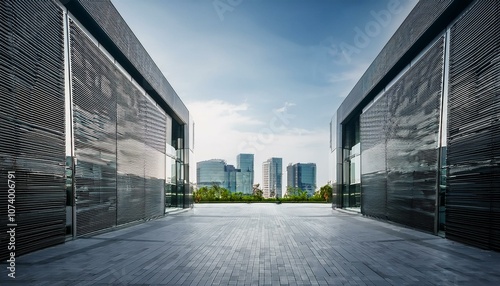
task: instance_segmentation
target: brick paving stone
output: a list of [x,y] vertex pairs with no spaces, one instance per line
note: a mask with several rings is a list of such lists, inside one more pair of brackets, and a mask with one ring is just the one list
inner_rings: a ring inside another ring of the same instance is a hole
[[6,263],[1,264],[0,285],[233,285],[467,285],[500,285],[500,253],[478,249],[422,232],[381,221],[334,210],[327,204],[197,204],[192,210],[94,236],[82,238],[16,258],[16,279],[7,278]]

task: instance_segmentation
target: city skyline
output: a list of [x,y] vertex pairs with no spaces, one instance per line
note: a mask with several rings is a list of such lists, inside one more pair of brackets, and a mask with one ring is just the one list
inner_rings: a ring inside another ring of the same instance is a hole
[[[296,166],[300,167],[312,165],[314,166],[314,187],[312,190],[310,187],[302,188],[301,189],[307,190],[310,195],[314,194],[314,191],[327,183],[319,185],[318,186],[316,177],[317,167],[316,163],[310,162],[290,162],[286,167],[292,166]],[[255,155],[253,154],[237,154],[236,164],[230,164],[228,160],[219,158],[214,158],[206,160],[196,162],[197,167],[199,163],[212,162],[217,162],[226,166],[226,171],[228,167],[229,168],[233,168],[237,170],[243,170],[241,165],[239,163],[238,158],[242,155]],[[289,185],[288,169],[285,170],[282,164],[282,192],[283,196],[286,192],[286,189]],[[203,182],[199,185],[199,176],[197,173],[197,187],[204,186],[209,186],[213,185],[213,182],[219,182],[218,180],[213,180],[211,184],[207,184]],[[259,188],[263,188],[264,181],[258,181],[254,180],[252,185],[259,184]],[[227,179],[221,179],[220,182],[225,182]],[[273,157],[269,159],[277,158],[278,157]],[[255,169],[255,165],[253,165],[253,169]],[[285,177],[286,179],[286,186],[285,184]],[[278,158],[282,160],[284,158]],[[263,162],[264,163],[270,159]],[[284,175],[286,172],[286,177]]]

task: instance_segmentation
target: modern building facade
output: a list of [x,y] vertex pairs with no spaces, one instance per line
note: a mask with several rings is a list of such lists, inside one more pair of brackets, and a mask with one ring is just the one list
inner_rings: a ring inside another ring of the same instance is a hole
[[197,181],[196,183],[198,188],[206,186],[206,187],[210,187],[214,185],[217,185],[222,187],[226,187],[227,183],[228,177],[226,173],[226,166],[227,166],[225,161],[220,159],[214,159],[198,162],[197,163]]
[[236,179],[237,191],[246,194],[252,194],[254,181],[254,154],[237,154],[237,168]]
[[254,155],[252,154],[239,154],[237,157],[237,168],[232,165],[228,165],[225,160],[217,159],[202,161],[197,163],[197,188],[205,187],[209,187],[216,185],[227,189],[232,192],[240,192],[246,194],[251,194],[253,189],[252,190],[254,175],[253,159]]
[[[296,169],[292,163],[288,164],[286,169],[287,173],[287,189],[290,187],[294,187],[295,183],[295,178],[297,177],[296,173]],[[285,192],[285,196],[287,192],[287,190],[286,189]]]
[[263,182],[262,189],[264,198],[269,198],[274,197],[283,198],[282,185],[282,158],[277,158],[273,157],[263,162],[263,177],[262,175]]
[[336,197],[334,205],[341,208],[359,208],[363,214],[389,220],[483,248],[500,250],[500,60],[500,1],[420,1],[385,46],[337,110],[331,121],[330,154],[330,175]]
[[287,167],[287,187],[297,188],[307,192],[309,196],[313,196],[316,189],[316,163],[297,163],[295,164],[289,164]]
[[[124,21],[110,1],[21,1],[7,0],[0,3],[1,26],[0,37],[9,41],[0,41],[0,109],[0,183],[5,187],[11,179],[11,189],[0,188],[0,208],[6,210],[12,208],[16,211],[10,226],[16,228],[16,256],[95,232],[134,222],[139,222],[163,216],[167,207],[186,208],[192,206],[191,162],[193,151],[194,124],[187,108]],[[7,214],[0,225],[0,259],[7,258]]]
[[229,191],[233,193],[236,192],[236,179],[237,169],[233,166],[235,165],[226,165],[225,173],[226,177],[226,183],[224,187],[228,189]]

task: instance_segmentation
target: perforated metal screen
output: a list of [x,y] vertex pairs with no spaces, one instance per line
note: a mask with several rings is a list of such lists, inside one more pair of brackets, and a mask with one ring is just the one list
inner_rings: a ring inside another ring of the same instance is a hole
[[[109,1],[67,1],[28,1],[0,0],[0,185],[0,208],[8,212],[8,171],[14,175],[11,185],[15,184],[15,198],[11,204],[15,206],[16,256],[66,241],[66,224],[71,225],[71,213],[66,213],[67,203],[71,203],[71,197],[66,194],[72,191],[70,179],[74,178],[76,197],[76,234],[81,235],[133,221],[148,219],[164,215],[166,165],[165,150],[173,135],[173,131],[167,120],[166,110],[176,116],[176,120],[188,118],[189,114],[185,106]],[[75,173],[65,181],[66,156],[71,144],[66,140],[65,126],[73,121],[75,156]],[[130,76],[125,76],[107,55],[111,53],[137,79],[148,79],[139,83],[148,88],[154,99],[149,98],[131,80]],[[0,245],[7,245],[9,240],[7,214],[0,217]],[[69,35],[69,59],[65,57],[65,15],[61,5],[68,7],[70,20]],[[69,90],[65,90],[65,83],[70,85],[72,98],[72,118],[65,118],[65,96],[69,96]],[[93,42],[98,38],[113,49],[105,52]],[[69,79],[65,82],[65,59],[70,62]],[[1,247],[0,259],[7,258],[8,247]],[[109,8],[110,14],[102,15],[104,5]],[[113,27],[126,32],[114,33]]]
[[91,40],[72,22],[70,26],[71,38],[71,56],[74,138],[76,164],[74,177],[76,193],[77,234],[79,235],[106,228],[116,225],[116,202],[117,198],[116,163],[116,90],[119,83],[116,78],[116,72],[113,65]]
[[125,76],[114,64],[85,34],[76,24],[71,24],[71,40],[73,83],[75,150],[77,161],[75,177],[75,183],[77,195],[77,225],[78,235],[112,227],[120,224],[162,216],[164,212],[166,125],[166,114]]
[[384,218],[428,231],[434,231],[434,220],[437,171],[439,118],[442,83],[443,53],[443,38],[441,37],[422,57],[419,61],[412,66],[385,94],[362,114],[360,118],[360,125],[362,169],[362,207],[365,214]]
[[448,183],[448,191],[446,195],[446,237],[482,247],[500,250],[500,20],[500,1],[476,1],[469,11],[451,28],[450,80],[449,109],[448,166],[449,170]]
[[174,111],[171,115],[186,124],[189,122],[189,111],[168,81],[163,75],[158,67],[148,54],[142,45],[113,5],[109,0],[94,1],[78,0],[73,4],[79,4],[91,17],[124,56],[126,61],[130,62],[131,66],[138,71],[140,75],[145,79],[139,83],[149,92],[158,94],[160,99],[166,102],[170,108]]
[[50,1],[13,1],[5,0],[0,2],[0,187],[0,246],[0,257],[3,261],[7,256],[9,236],[7,229],[8,194],[7,189],[8,171],[15,171],[15,201],[11,202],[15,209],[15,222],[16,245],[15,254],[19,255],[65,241],[65,213],[66,193],[64,183],[65,166],[64,131],[64,66],[63,25],[61,9]]

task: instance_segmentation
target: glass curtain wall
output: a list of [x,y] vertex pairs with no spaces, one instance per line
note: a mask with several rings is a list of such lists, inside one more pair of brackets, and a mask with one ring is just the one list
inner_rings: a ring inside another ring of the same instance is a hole
[[352,208],[361,208],[361,168],[360,145],[360,131],[359,116],[357,116],[344,125],[343,150],[343,174],[342,197],[342,203],[343,207]]

